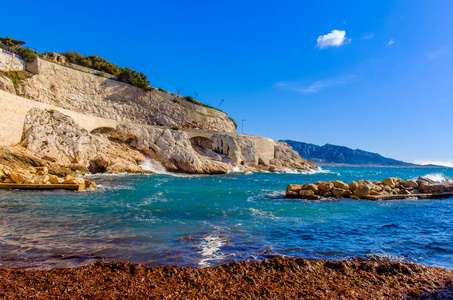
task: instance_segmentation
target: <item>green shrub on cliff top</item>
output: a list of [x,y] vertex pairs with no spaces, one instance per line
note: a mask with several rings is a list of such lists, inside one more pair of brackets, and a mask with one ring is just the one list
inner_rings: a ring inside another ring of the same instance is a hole
[[39,55],[39,53],[33,50],[28,48],[23,48],[21,47],[17,49],[17,54],[23,58],[27,63],[29,63],[33,62],[38,55]]
[[22,57],[27,63],[29,63],[33,62],[35,58],[39,55],[39,53],[31,49],[22,47],[25,43],[24,41],[20,41],[13,39],[9,37],[1,38],[0,36],[0,48],[1,48],[18,55]]
[[114,64],[96,55],[86,56],[73,51],[67,51],[62,53],[68,60],[69,62],[86,67],[101,71],[117,76],[119,80],[136,86],[148,90],[152,89],[151,88],[147,80],[147,76],[140,72],[137,72],[128,68],[121,68]]
[[147,76],[142,73],[137,72],[132,70],[128,68],[122,68],[120,73],[118,77],[118,79],[124,82],[127,82],[139,87],[146,89],[150,89],[149,81],[147,81]]

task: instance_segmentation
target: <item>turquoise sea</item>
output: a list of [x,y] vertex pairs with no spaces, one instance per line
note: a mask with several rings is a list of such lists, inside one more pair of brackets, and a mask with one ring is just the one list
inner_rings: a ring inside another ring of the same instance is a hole
[[200,267],[211,266],[236,260],[259,260],[277,255],[298,256],[313,259],[325,258],[339,260],[357,258],[387,260],[399,260],[453,269],[453,199],[373,201],[358,200],[322,201],[287,200],[282,197],[288,183],[303,183],[338,179],[348,183],[357,179],[381,180],[394,175],[404,179],[427,175],[433,178],[453,178],[453,169],[443,168],[370,168],[326,167],[321,171],[310,174],[244,173],[209,176],[160,174],[156,175],[94,175],[89,178],[99,183],[99,190],[82,192],[56,191],[0,191],[0,266],[15,267],[39,267],[43,268],[77,266],[101,259],[143,263],[150,266],[173,265]]

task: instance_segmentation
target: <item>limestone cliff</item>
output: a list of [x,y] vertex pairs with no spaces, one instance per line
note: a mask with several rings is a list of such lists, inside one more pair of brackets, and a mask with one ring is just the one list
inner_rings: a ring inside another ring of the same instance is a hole
[[236,124],[223,112],[207,107],[188,102],[184,97],[156,89],[149,91],[115,80],[92,74],[38,58],[35,62],[38,74],[24,80],[17,81],[14,87],[10,79],[4,77],[0,78],[0,89],[17,94],[23,97],[77,112],[104,118],[149,125],[172,126],[230,132],[235,132]]
[[184,97],[155,89],[147,91],[116,80],[93,74],[93,70],[72,66],[60,60],[56,63],[39,59],[26,68],[32,72],[20,80],[15,80],[7,73],[0,74],[0,103],[5,108],[0,113],[0,145],[11,145],[20,141],[20,147],[11,148],[16,157],[29,157],[33,163],[63,168],[60,174],[71,171],[84,172],[146,172],[139,166],[149,157],[162,163],[168,171],[208,174],[221,174],[232,170],[255,171],[284,171],[288,169],[309,170],[315,167],[313,163],[302,158],[285,143],[276,142],[266,138],[235,133],[236,125],[226,114],[217,110],[189,102]]
[[34,107],[25,118],[23,140],[20,145],[29,150],[38,157],[65,167],[80,169],[86,172],[102,172],[115,173],[128,171],[129,172],[140,172],[144,171],[137,165],[145,159],[143,154],[124,145],[112,142],[100,136],[94,135],[81,128],[72,118],[56,111],[48,110],[40,110]]
[[167,170],[176,172],[210,174],[222,174],[234,169],[246,171],[283,171],[287,168],[305,170],[315,168],[313,164],[303,159],[285,143],[276,142],[269,139],[233,133],[226,133],[210,131],[178,130],[153,126],[128,123],[118,125],[116,129],[110,128],[100,128],[89,132],[79,126],[72,118],[57,111],[49,110],[41,110],[34,108],[27,115],[25,119],[23,139],[21,145],[39,158],[44,159],[65,167],[92,172],[142,172],[140,165],[144,160],[146,156],[161,162]]

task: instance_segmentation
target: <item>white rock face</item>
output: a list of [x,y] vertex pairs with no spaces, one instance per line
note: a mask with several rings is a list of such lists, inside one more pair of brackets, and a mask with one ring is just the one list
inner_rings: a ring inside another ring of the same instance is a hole
[[164,129],[151,126],[130,124],[125,124],[117,127],[118,139],[145,153],[150,157],[156,159],[162,163],[168,171],[176,171],[188,173],[205,173],[210,174],[225,173],[230,169],[228,165],[201,155],[196,152],[185,133],[178,130]]
[[[142,124],[164,126],[176,126],[186,128],[194,128],[227,132],[235,132],[236,127],[233,121],[223,112],[186,101],[184,97],[154,89],[150,92],[119,81],[79,71],[54,63],[38,59],[39,73],[26,80],[18,82],[18,88],[14,90],[16,94],[26,98],[78,112],[99,117],[121,121]],[[0,88],[12,92],[10,83],[0,81]]]
[[76,124],[72,118],[56,111],[33,108],[26,116],[24,127],[24,137],[21,145],[31,151],[38,157],[54,162],[61,166],[80,167],[93,172],[143,172],[139,164],[145,159],[145,155],[161,162],[167,170],[177,172],[209,174],[225,173],[236,167],[245,171],[281,170],[285,168],[307,170],[314,168],[313,164],[303,159],[285,143],[276,142],[269,139],[232,133],[226,133],[210,131],[188,132],[146,125],[132,124],[123,124],[114,129],[99,129],[90,133]]
[[[276,142],[269,139],[232,133],[225,133],[209,131],[189,132],[178,130],[164,129],[146,125],[128,124],[118,125],[116,138],[145,153],[150,157],[158,160],[169,170],[190,173],[206,173],[211,174],[224,173],[236,167],[245,171],[281,170],[285,168],[308,170],[315,167],[313,163],[303,159],[285,143]],[[273,152],[271,160],[267,157],[261,158],[262,153],[256,150],[265,146],[269,148],[266,154]]]
[[72,118],[56,111],[48,110],[40,110],[35,108],[30,111],[26,117],[24,125],[24,137],[21,145],[34,153],[38,157],[54,162],[62,166],[79,166],[87,169],[93,172],[112,172],[114,173],[127,171],[132,172],[140,172],[143,170],[137,165],[146,158],[143,154],[124,145],[112,143],[107,139],[91,134],[87,131],[76,124]]

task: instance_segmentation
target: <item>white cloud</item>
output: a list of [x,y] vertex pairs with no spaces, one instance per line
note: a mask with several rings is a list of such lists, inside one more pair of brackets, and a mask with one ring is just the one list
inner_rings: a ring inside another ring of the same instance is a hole
[[347,44],[352,40],[345,36],[346,32],[343,30],[332,30],[331,33],[325,34],[327,35],[322,35],[318,37],[316,47],[322,49],[329,47],[335,46],[338,47],[345,44]]
[[426,160],[417,160],[419,161],[414,161],[415,164],[426,165],[431,164],[436,165],[449,167],[453,167],[453,160],[445,161]]
[[336,86],[345,84],[349,82],[356,77],[352,75],[346,77],[334,79],[324,80],[320,80],[308,85],[300,81],[296,81],[278,82],[274,84],[274,87],[286,90],[294,91],[303,94],[309,94],[316,93],[324,89]]
[[366,40],[372,39],[374,36],[374,34],[372,33],[368,33],[370,34],[365,34],[362,38]]
[[395,43],[394,39],[392,37],[392,40],[391,38],[387,44],[387,46],[389,46]]
[[434,51],[427,54],[427,58],[431,60],[434,59],[436,59],[448,53],[448,50],[446,49],[439,49],[441,50]]

